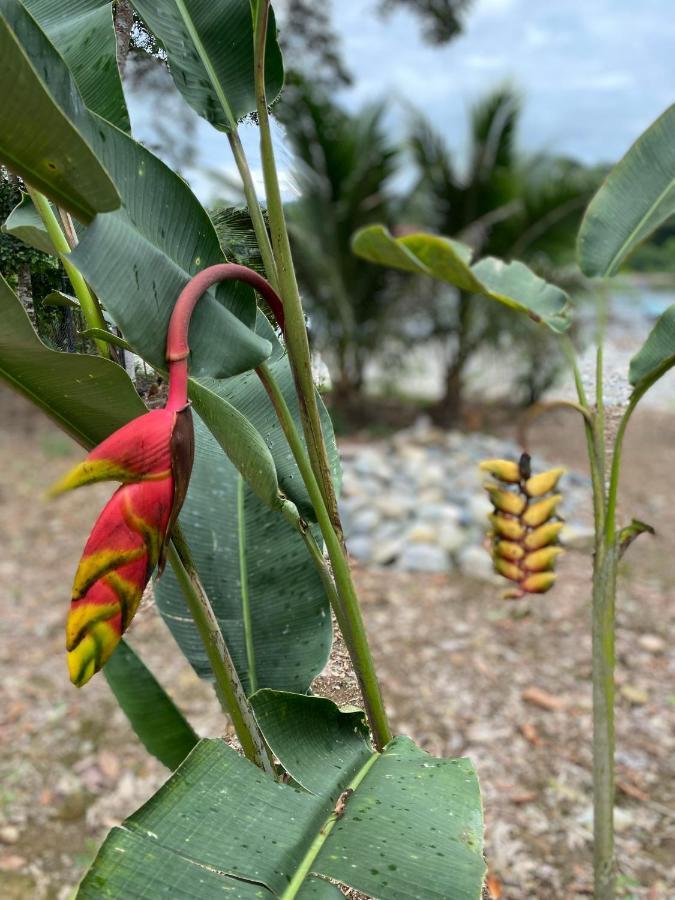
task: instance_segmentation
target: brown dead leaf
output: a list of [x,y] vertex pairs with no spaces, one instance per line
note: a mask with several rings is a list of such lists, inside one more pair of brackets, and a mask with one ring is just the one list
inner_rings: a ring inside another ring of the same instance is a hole
[[0,858],[0,871],[9,872],[15,872],[22,868],[27,862],[25,858],[15,854],[10,854]]
[[526,740],[534,746],[540,746],[543,742],[534,724],[529,722],[526,722],[519,726],[519,729]]
[[561,698],[551,694],[544,690],[536,687],[530,687],[523,691],[521,698],[527,702],[549,711],[557,711],[565,708],[567,702]]
[[489,873],[485,883],[491,900],[499,900],[502,896],[502,885],[500,879],[492,873]]
[[647,802],[649,798],[648,794],[636,786],[631,783],[617,780],[616,787],[626,795],[641,802]]
[[533,791],[525,791],[520,793],[516,793],[509,796],[510,802],[517,805],[523,805],[531,802],[537,799],[537,792]]

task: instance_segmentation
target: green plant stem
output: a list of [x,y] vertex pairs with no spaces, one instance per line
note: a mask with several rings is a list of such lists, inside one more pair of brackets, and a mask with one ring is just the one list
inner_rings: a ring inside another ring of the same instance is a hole
[[[108,332],[107,326],[97,299],[90,291],[84,279],[78,269],[70,262],[69,257],[71,248],[59,222],[47,198],[38,191],[27,185],[28,192],[45,226],[49,237],[57,252],[72,285],[88,328],[98,328]],[[108,358],[112,356],[110,344],[97,338],[94,342],[100,355]]]
[[[320,851],[340,818],[340,814],[337,810],[333,810],[324,822],[298,866],[286,888],[280,896],[280,900],[293,900],[297,897],[303,886]],[[377,753],[372,755],[357,773],[347,786],[346,790],[355,791],[360,785],[374,764],[381,757]]]
[[275,291],[280,292],[277,267],[261,207],[256,192],[252,176],[237,129],[228,130],[228,138],[233,156],[242,181],[250,217],[260,250],[266,277]]
[[616,544],[607,545],[602,536],[596,546],[593,575],[592,620],[593,692],[593,770],[594,894],[595,900],[613,900],[615,893],[614,835],[615,761],[614,688],[615,653],[615,602],[618,555]]
[[334,529],[317,480],[283,395],[266,364],[262,364],[256,370],[271,400],[304,482],[307,488],[328,553],[337,590],[335,612],[347,646],[361,690],[375,746],[381,750],[392,738],[367,638],[359,603],[340,539]]
[[242,615],[248,668],[249,688],[251,694],[257,690],[257,684],[253,630],[250,607],[247,560],[245,513],[245,482],[241,474],[237,476],[237,512],[240,579],[240,588],[242,607]]
[[269,0],[258,0],[254,6],[255,23],[255,84],[262,164],[272,242],[277,268],[279,291],[283,301],[286,323],[286,343],[299,397],[302,423],[310,460],[334,529],[342,543],[342,532],[325,442],[323,436],[316,394],[312,376],[310,351],[303,309],[294,268],[275,160],[265,86],[265,53],[268,22]]
[[243,750],[247,758],[269,774],[274,773],[263,737],[257,725],[211,605],[197,573],[189,548],[177,524],[167,549],[167,559],[171,564],[205,648],[214,677],[218,696],[224,711],[230,715]]

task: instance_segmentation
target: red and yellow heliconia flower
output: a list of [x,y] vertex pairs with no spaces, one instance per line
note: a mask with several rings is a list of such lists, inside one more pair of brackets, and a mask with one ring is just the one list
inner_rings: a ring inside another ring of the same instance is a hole
[[243,266],[225,264],[203,270],[188,283],[175,304],[167,336],[167,356],[169,372],[169,392],[166,406],[133,419],[94,448],[85,459],[50,490],[51,496],[98,481],[122,482],[95,522],[76,572],[66,627],[66,644],[70,680],[80,688],[108,661],[136,612],[153,570],[164,568],[166,545],[186,494],[194,457],[194,434],[187,392],[188,327],[192,312],[201,295],[216,282],[231,279],[246,281],[266,297],[283,330],[283,308],[277,295],[262,277]]

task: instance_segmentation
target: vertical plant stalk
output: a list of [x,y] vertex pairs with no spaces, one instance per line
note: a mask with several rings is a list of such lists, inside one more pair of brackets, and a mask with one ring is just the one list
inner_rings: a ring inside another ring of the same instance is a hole
[[178,525],[172,531],[172,540],[168,547],[167,558],[171,564],[203,643],[214,675],[216,690],[223,709],[232,719],[236,733],[246,757],[269,774],[273,774],[273,770],[264,740],[251,710],[214,612],[200,580],[188,546]]
[[342,543],[342,532],[327,452],[322,430],[312,373],[309,345],[304,315],[292,258],[275,160],[265,86],[265,56],[269,11],[269,0],[257,0],[254,4],[254,45],[256,97],[262,164],[272,242],[277,268],[278,289],[283,301],[287,325],[286,342],[298,393],[304,434],[311,464],[333,527]]
[[252,620],[251,618],[247,558],[245,512],[245,482],[241,474],[237,475],[237,511],[239,566],[240,570],[240,590],[245,644],[247,660],[250,693],[254,693],[257,689],[257,682]]
[[[99,304],[96,298],[90,291],[80,271],[69,261],[70,245],[48,200],[44,195],[27,185],[28,192],[44,224],[49,237],[57,252],[72,285],[88,328],[108,329]],[[112,359],[112,350],[106,341],[95,339],[95,344],[100,355]]]
[[284,398],[268,367],[264,363],[255,369],[270,398],[310,496],[327,549],[337,590],[333,596],[334,610],[352,661],[362,694],[375,746],[379,751],[390,741],[392,737],[366,634],[364,623],[348,563],[344,555],[341,542],[334,529],[318,483]]

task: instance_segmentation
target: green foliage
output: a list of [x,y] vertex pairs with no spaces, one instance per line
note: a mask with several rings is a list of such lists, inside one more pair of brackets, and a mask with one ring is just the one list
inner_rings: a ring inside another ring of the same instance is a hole
[[139,738],[149,752],[170,769],[176,769],[198,742],[198,737],[172,700],[137,654],[125,640],[121,640],[117,648],[103,670],[106,681]]
[[636,390],[645,389],[675,364],[675,304],[667,308],[657,321],[643,346],[630,361],[629,380]]
[[[265,692],[255,697],[255,709],[282,764],[301,788],[275,783],[220,741],[202,741],[160,792],[118,828],[112,830],[80,889],[79,898],[97,898],[103,893],[136,898],[151,879],[156,891],[170,884],[173,897],[210,897],[225,890],[237,897],[339,897],[335,889],[316,880],[330,878],[374,897],[403,900],[413,894],[431,900],[479,900],[485,867],[482,857],[482,821],[475,773],[468,761],[432,758],[405,738],[395,738],[382,754],[374,754],[354,713],[340,713],[331,701]],[[333,812],[340,792],[348,786],[353,792],[343,799],[343,813]],[[317,759],[326,759],[326,747],[340,748],[337,755],[330,753],[330,765],[317,769]]]
[[587,276],[610,276],[616,273],[632,251],[659,226],[675,213],[675,106],[674,104],[641,135],[618,164],[614,167],[588,207],[578,237],[579,265]]

